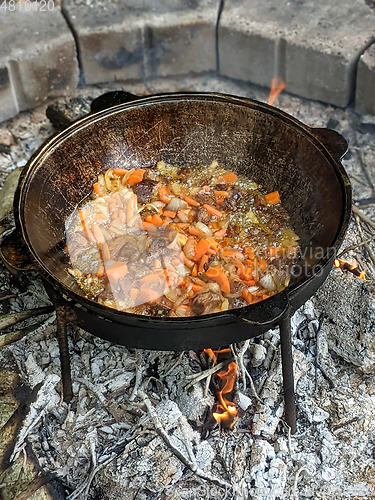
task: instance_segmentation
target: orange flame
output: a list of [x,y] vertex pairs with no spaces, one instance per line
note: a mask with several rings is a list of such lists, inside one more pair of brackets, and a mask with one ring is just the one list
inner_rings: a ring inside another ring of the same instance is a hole
[[336,268],[340,268],[349,271],[360,279],[366,280],[366,272],[365,270],[359,271],[358,266],[359,268],[359,264],[356,262],[352,263],[343,259],[339,258],[334,260],[334,265]]
[[274,77],[271,82],[271,86],[270,93],[268,99],[267,104],[272,105],[275,101],[278,95],[284,90],[286,85],[282,78],[283,77]]
[[[227,368],[222,370],[214,375],[221,380],[221,389],[218,390],[216,395],[219,402],[217,404],[217,411],[212,413],[213,418],[218,422],[221,428],[227,428],[232,429],[238,418],[238,413],[235,404],[227,399],[225,396],[231,393],[234,389],[238,368],[236,363],[233,361],[229,363]],[[217,351],[210,349],[204,349],[204,352],[213,360],[216,365],[217,361],[217,355],[231,352],[230,348],[227,348]]]

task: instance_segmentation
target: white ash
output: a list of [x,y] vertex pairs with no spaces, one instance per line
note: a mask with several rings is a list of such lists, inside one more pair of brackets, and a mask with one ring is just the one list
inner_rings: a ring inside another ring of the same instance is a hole
[[[262,403],[258,402],[249,386],[245,389],[241,378],[238,382],[239,419],[234,429],[223,434],[216,428],[201,434],[206,414],[211,412],[214,398],[210,391],[205,397],[206,381],[201,381],[185,392],[188,377],[203,370],[194,351],[184,354],[135,350],[108,343],[80,330],[69,337],[74,397],[69,406],[60,402],[61,382],[60,362],[53,315],[35,332],[0,352],[13,353],[22,378],[32,388],[43,382],[18,437],[16,452],[22,449],[25,440],[30,442],[43,470],[56,473],[73,499],[102,498],[106,500],[123,498],[125,489],[127,498],[148,499],[232,498],[262,500],[298,498],[329,499],[334,498],[373,497],[375,481],[374,445],[375,441],[375,393],[373,328],[374,316],[372,282],[362,283],[349,274],[335,269],[317,295],[295,314],[292,321],[298,418],[296,436],[290,436],[281,418],[283,408],[279,337],[276,330],[252,340],[243,362],[251,375]],[[281,94],[278,101],[279,106],[311,126],[325,127],[328,123],[350,140],[350,154],[344,162],[353,183],[355,201],[375,196],[370,183],[375,156],[373,133],[361,128],[358,118],[351,112]],[[0,127],[0,141],[10,152],[0,154],[0,185],[9,172],[24,164],[34,151],[53,131],[44,114],[45,106],[35,111],[24,113]],[[203,81],[198,78],[149,81],[146,88],[141,82],[126,88],[134,93],[174,91],[183,88],[224,92],[266,100],[267,92],[223,79],[207,77]],[[13,291],[18,297],[0,303],[2,312],[13,312],[46,304],[48,300],[38,279],[28,279],[25,290],[20,291],[4,270],[0,275],[1,296]],[[137,391],[148,377],[150,383],[144,388],[163,426],[177,449],[206,473],[232,486],[227,491],[217,483],[199,477],[182,463],[159,435]],[[373,264],[362,247],[343,256],[360,260],[373,280]],[[356,226],[353,222],[343,247],[360,242]],[[80,90],[79,94],[90,100],[104,91],[97,88]],[[362,211],[374,218],[375,211],[371,204]]]

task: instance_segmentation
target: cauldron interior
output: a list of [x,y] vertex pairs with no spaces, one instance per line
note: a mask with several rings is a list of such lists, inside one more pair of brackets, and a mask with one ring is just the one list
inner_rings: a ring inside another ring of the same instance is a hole
[[66,218],[89,191],[99,172],[115,167],[136,168],[152,166],[159,160],[179,165],[208,165],[214,158],[225,168],[246,174],[268,191],[278,190],[281,194],[282,203],[291,216],[294,229],[299,234],[302,250],[306,251],[309,265],[315,264],[319,258],[315,255],[318,248],[326,249],[332,245],[342,223],[343,211],[343,186],[334,161],[308,130],[284,114],[276,115],[273,108],[261,107],[252,101],[220,96],[187,95],[151,98],[115,108],[88,117],[63,132],[34,158],[21,191],[19,211],[23,224],[24,237],[46,271],[76,293],[82,294],[67,272],[65,261],[54,251],[64,237],[64,223]]

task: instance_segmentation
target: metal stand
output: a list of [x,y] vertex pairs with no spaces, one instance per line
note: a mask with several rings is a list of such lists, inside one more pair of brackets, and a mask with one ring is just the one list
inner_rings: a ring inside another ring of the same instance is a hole
[[281,345],[282,367],[283,380],[284,398],[284,410],[286,423],[290,426],[292,435],[296,432],[296,414],[295,399],[294,384],[293,363],[291,337],[291,330],[290,315],[286,314],[284,318],[280,320],[279,324]]
[[64,402],[69,403],[73,397],[70,364],[70,359],[68,346],[67,329],[67,324],[69,320],[69,313],[71,316],[70,308],[57,299],[56,302],[56,312],[57,334],[58,343],[60,352],[61,370],[63,390],[63,398]]

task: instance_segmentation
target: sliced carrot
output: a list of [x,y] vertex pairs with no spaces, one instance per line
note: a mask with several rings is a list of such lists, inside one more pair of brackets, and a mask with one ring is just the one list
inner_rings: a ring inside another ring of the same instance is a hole
[[265,195],[264,197],[268,203],[272,205],[280,202],[280,195],[278,191],[274,191]]
[[180,228],[184,230],[188,228],[189,226],[189,224],[187,223],[177,223],[176,225]]
[[232,172],[225,173],[222,177],[225,182],[232,183],[237,181],[238,179],[237,175]]
[[239,269],[243,269],[244,268],[244,264],[243,263],[240,259],[236,258],[234,259],[234,263]]
[[94,183],[93,185],[93,189],[94,193],[98,195],[98,196],[102,196],[103,192],[102,194],[102,189],[99,183]]
[[238,273],[239,277],[243,280],[248,280],[252,279],[253,275],[253,269],[247,267],[243,267],[245,268],[240,269]]
[[207,254],[212,255],[214,255],[218,252],[213,249],[211,247],[209,250],[208,248]]
[[93,216],[93,220],[98,221],[106,221],[108,219],[106,215],[102,213],[98,213]]
[[230,285],[228,277],[224,274],[221,274],[216,280],[220,287],[222,292],[225,293],[229,293],[230,291]]
[[194,264],[194,265],[191,271],[191,275],[194,277],[197,277],[198,273],[198,269],[197,264]]
[[160,294],[156,291],[151,289],[145,288],[140,291],[141,298],[146,302],[157,301],[159,298],[160,300]]
[[209,215],[216,216],[217,218],[221,218],[222,217],[222,213],[214,207],[208,204],[203,204],[203,207],[211,214]]
[[163,212],[163,216],[168,217],[173,219],[176,216],[176,212],[171,211],[167,210]]
[[245,251],[249,259],[254,260],[254,252],[252,248],[248,247],[247,248],[246,246]]
[[137,197],[134,193],[133,195],[128,202],[126,216],[126,220],[128,224],[135,214],[137,210]]
[[111,257],[108,245],[105,241],[102,245],[103,258],[108,261]]
[[188,259],[182,251],[182,259],[184,264],[191,269],[193,268],[194,264],[194,262]]
[[216,203],[220,205],[222,205],[224,202],[224,198],[222,197],[216,196],[215,199]]
[[116,202],[112,203],[109,203],[108,206],[109,212],[112,213],[116,211],[117,207],[117,206]]
[[198,268],[198,272],[202,272],[204,271],[204,267],[207,262],[208,264],[209,258],[207,254],[204,254],[200,260]]
[[219,244],[216,240],[211,237],[209,237],[205,239],[210,243],[210,248],[216,251],[218,250]]
[[233,257],[237,255],[241,251],[234,249],[223,249],[221,252],[223,256],[228,257]]
[[203,187],[202,185],[201,191],[208,192],[210,192],[210,186],[208,185],[204,185]]
[[133,299],[137,298],[140,293],[140,290],[135,288],[131,288],[129,292],[129,296],[132,300]]
[[202,290],[203,288],[202,286],[194,284],[192,287],[192,289],[194,292],[198,292]]
[[151,223],[143,221],[142,224],[144,229],[148,232],[153,233],[157,232],[157,230],[156,226]]
[[100,228],[97,224],[92,224],[92,231],[94,235],[97,242],[98,243],[102,244],[106,242],[106,241],[102,232]]
[[127,182],[129,186],[132,186],[142,181],[145,171],[144,169],[136,169],[132,175],[127,179]]
[[226,191],[220,191],[214,190],[214,194],[219,197],[223,197],[224,198],[228,196],[228,192]]
[[251,286],[255,286],[256,283],[255,280],[242,280],[245,285],[250,287]]
[[155,214],[152,217],[152,223],[156,226],[162,226],[164,222],[159,215]]
[[223,228],[219,230],[215,232],[214,231],[214,236],[217,237],[224,237],[226,234],[227,230],[224,228]]
[[109,280],[113,281],[117,281],[122,278],[126,276],[128,269],[127,265],[123,262],[120,261],[116,262],[106,270],[106,274]]
[[118,218],[121,222],[125,223],[126,221],[126,216],[124,211],[123,210],[119,210],[118,213]]
[[196,250],[194,257],[191,259],[194,260],[196,262],[200,260],[204,254],[206,254],[210,247],[210,242],[206,239],[202,239],[197,243]]
[[168,193],[167,188],[163,185],[159,185],[158,188],[158,193],[160,201],[161,201],[164,203],[169,203],[171,200],[171,198],[169,194]]
[[190,226],[188,230],[189,233],[194,236],[201,237],[202,237],[202,233],[197,229],[196,228],[195,226]]
[[223,267],[218,265],[216,266],[212,266],[207,269],[205,273],[208,278],[212,279],[217,277],[223,272],[222,268]]
[[264,259],[259,259],[258,262],[258,264],[260,268],[262,271],[266,270],[267,266],[267,261]]
[[196,201],[192,198],[186,195],[182,194],[181,197],[184,201],[185,201],[190,205],[196,207],[200,206],[200,203]]
[[195,284],[199,285],[203,287],[205,284],[205,282],[199,278],[195,278]]
[[252,304],[253,302],[253,297],[251,293],[250,293],[248,289],[244,289],[242,292],[242,297],[244,298],[248,305]]
[[142,284],[158,279],[158,275],[154,273],[147,275],[141,278],[139,281]]
[[127,174],[128,172],[128,170],[120,168],[116,168],[114,169],[113,170],[113,174],[119,176],[123,176]]
[[104,276],[104,266],[101,264],[99,264],[96,275],[100,278]]

